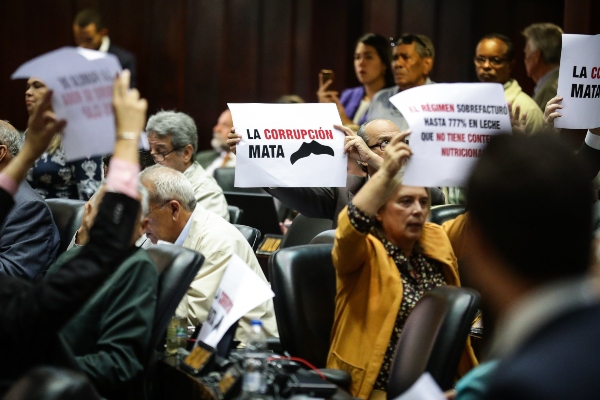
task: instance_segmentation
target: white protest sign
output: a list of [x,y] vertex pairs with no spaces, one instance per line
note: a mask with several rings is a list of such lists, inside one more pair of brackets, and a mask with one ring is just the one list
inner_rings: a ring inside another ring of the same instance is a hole
[[438,186],[463,187],[473,165],[492,136],[499,133],[512,133],[512,128],[502,85],[495,83],[455,83],[445,84],[424,85],[405,90],[390,98],[390,102],[404,115],[412,131],[409,138],[413,154],[408,161],[403,180],[406,185],[431,187]]
[[236,132],[242,136],[241,141],[237,146],[236,154],[235,187],[346,187],[347,156],[343,151],[345,134],[333,128],[334,124],[342,125],[335,103],[302,104],[229,104]]
[[203,325],[197,339],[211,346],[215,347],[232,324],[248,312],[273,297],[274,295],[268,284],[263,281],[239,256],[233,254],[217,290],[206,320]]
[[585,129],[600,127],[600,35],[585,35],[563,34],[558,86],[557,94],[563,97],[562,104],[563,108],[558,110],[563,116],[554,120],[555,127],[560,128]]
[[427,371],[421,375],[421,376],[408,390],[401,395],[395,398],[394,400],[445,400],[446,397],[431,375]]
[[115,126],[112,105],[113,82],[116,75],[121,69],[118,59],[114,55],[92,50],[70,47],[64,47],[40,56],[21,65],[12,75],[12,79],[36,77],[40,79],[53,91],[52,106],[58,118],[67,119],[67,125],[63,132],[63,148],[68,161],[112,152],[115,138]]

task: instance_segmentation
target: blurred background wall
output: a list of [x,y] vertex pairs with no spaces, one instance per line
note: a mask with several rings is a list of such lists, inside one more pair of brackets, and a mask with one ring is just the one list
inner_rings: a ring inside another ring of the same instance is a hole
[[8,120],[21,130],[26,126],[23,80],[11,81],[9,76],[22,63],[45,52],[67,45],[73,45],[72,22],[77,12],[91,6],[102,13],[108,26],[111,41],[135,54],[138,62],[138,88],[148,100],[150,114],[162,109],[175,109],[190,114],[198,124],[200,149],[208,148],[212,129],[227,102],[271,102],[283,94],[298,94],[309,102],[316,101],[317,75],[321,68],[333,69],[335,73],[335,89],[359,85],[353,71],[352,56],[356,39],[366,32],[376,32],[388,37],[396,37],[405,32],[426,34],[433,40],[437,53],[432,78],[436,82],[476,82],[472,58],[477,40],[486,33],[499,32],[508,35],[515,42],[517,65],[514,75],[526,92],[531,92],[534,84],[526,75],[523,63],[523,39],[519,32],[532,22],[553,22],[563,27],[567,33],[600,34],[600,24],[593,24],[593,17],[600,17],[600,0],[508,0],[504,1],[458,0],[30,0],[2,0],[0,11],[0,118]]

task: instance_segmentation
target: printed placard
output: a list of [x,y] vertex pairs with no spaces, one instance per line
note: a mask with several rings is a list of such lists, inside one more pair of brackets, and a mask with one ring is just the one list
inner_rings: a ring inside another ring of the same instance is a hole
[[563,109],[557,110],[563,115],[553,121],[556,128],[588,129],[600,127],[600,35],[586,35],[562,34],[562,47],[557,94],[563,97],[562,104]]
[[235,187],[346,187],[347,155],[343,152],[344,134],[333,127],[334,124],[342,125],[335,103],[275,104],[255,104],[229,104],[236,132],[242,136],[241,141],[237,146],[235,181]]
[[464,185],[474,164],[493,135],[512,132],[509,113],[502,85],[495,83],[455,83],[445,84],[424,85],[403,91],[390,98],[391,103],[404,115],[412,132],[409,137],[410,144],[413,154],[407,164],[403,181],[405,185],[432,187],[437,186],[459,187]]
[[36,77],[42,80],[48,88],[53,89],[52,107],[58,118],[67,120],[62,139],[65,156],[68,161],[112,152],[115,139],[115,125],[112,104],[113,83],[116,75],[121,69],[118,59],[114,55],[97,51],[72,47],[63,48],[44,54],[23,64],[12,74],[12,79]]

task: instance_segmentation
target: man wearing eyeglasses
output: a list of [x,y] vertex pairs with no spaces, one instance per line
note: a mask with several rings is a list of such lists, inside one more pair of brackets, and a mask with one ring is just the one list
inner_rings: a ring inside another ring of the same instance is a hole
[[389,102],[389,98],[402,91],[414,87],[433,83],[429,77],[431,71],[434,63],[435,51],[433,44],[427,36],[419,34],[404,34],[393,44],[392,59],[392,67],[394,79],[397,86],[380,90],[374,97],[367,112],[367,119],[381,118],[391,120],[401,131],[408,130],[408,124],[402,114]]
[[526,123],[525,130],[529,135],[539,130],[543,127],[543,112],[533,99],[524,92],[516,80],[511,78],[511,73],[515,64],[514,55],[514,47],[512,42],[508,37],[495,33],[486,36],[481,39],[476,48],[476,53],[474,59],[475,68],[479,81],[484,82],[495,82],[503,85],[507,103],[512,103],[513,113],[518,106],[521,115],[526,114]]
[[229,221],[229,215],[227,203],[222,190],[213,177],[206,172],[201,165],[193,160],[197,150],[197,128],[192,118],[183,112],[167,111],[161,111],[149,118],[146,128],[152,156],[155,162],[183,173],[192,185],[197,203]]

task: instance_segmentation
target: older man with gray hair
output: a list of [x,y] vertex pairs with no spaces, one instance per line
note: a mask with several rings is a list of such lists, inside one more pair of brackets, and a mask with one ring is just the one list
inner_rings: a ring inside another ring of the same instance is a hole
[[562,43],[562,38],[563,30],[557,25],[550,23],[535,23],[525,28],[522,33],[526,40],[524,51],[525,57],[524,62],[528,76],[536,83],[533,94],[533,99],[543,111],[548,101],[556,96],[557,92]]
[[[197,251],[204,255],[205,261],[188,290],[187,294],[178,307],[177,315],[188,318],[189,323],[196,325],[205,321],[216,291],[232,255],[237,254],[263,281],[267,281],[252,249],[247,241],[235,227],[196,203],[190,182],[178,171],[158,165],[145,169],[140,176],[141,183],[148,189],[150,210],[147,215],[148,221],[145,234],[152,242],[165,241]],[[250,331],[250,320],[261,319],[266,335],[278,337],[278,333],[272,300],[268,300],[245,315],[240,321],[236,337],[241,340],[245,337],[244,332]]]
[[[41,278],[48,268],[56,259],[60,242],[60,236],[49,208],[42,197],[24,180],[20,185],[14,197],[14,205],[0,226],[0,274],[10,275],[32,280],[37,280]],[[11,125],[4,121],[0,121],[0,170],[1,172],[18,153],[22,142],[21,134]]]
[[229,221],[229,215],[227,203],[222,190],[212,176],[207,173],[200,164],[193,160],[197,150],[197,128],[192,118],[184,113],[172,111],[161,111],[149,118],[146,128],[152,156],[157,164],[164,165],[182,173],[191,183],[196,201],[206,209],[213,212]]

